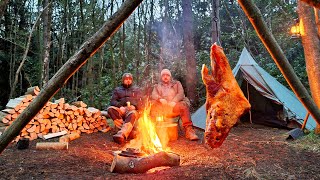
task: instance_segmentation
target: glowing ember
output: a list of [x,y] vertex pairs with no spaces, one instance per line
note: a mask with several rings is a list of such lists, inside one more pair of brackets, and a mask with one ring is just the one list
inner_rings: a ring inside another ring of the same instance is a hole
[[163,117],[157,117],[155,122],[149,117],[150,107],[149,105],[144,111],[141,117],[139,118],[137,126],[138,133],[136,138],[132,140],[127,144],[125,148],[132,148],[139,149],[144,152],[148,155],[157,153],[163,151],[169,151],[169,147],[166,147],[169,140],[168,136],[166,131],[157,131],[157,125],[161,124],[163,121]]

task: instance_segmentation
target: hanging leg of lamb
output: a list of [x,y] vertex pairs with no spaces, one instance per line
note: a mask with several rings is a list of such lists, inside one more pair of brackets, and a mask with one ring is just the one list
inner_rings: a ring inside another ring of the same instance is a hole
[[211,52],[210,56],[211,60],[211,74],[209,73],[209,69],[203,64],[202,71],[202,79],[206,87],[206,109],[207,115],[206,122],[205,139],[205,143],[212,148],[220,147],[228,135],[228,134],[231,129],[236,123],[239,118],[250,109],[251,106],[238,85],[232,73],[228,60],[221,47],[215,44],[211,48]]

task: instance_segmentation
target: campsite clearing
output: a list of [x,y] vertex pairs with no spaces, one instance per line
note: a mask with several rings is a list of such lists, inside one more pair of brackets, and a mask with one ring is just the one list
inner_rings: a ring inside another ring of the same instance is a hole
[[[181,165],[177,167],[161,170],[145,174],[124,174],[110,173],[109,170],[113,157],[112,151],[118,151],[121,147],[112,141],[111,132],[105,133],[100,133],[84,134],[79,138],[69,143],[69,150],[36,150],[35,143],[44,140],[35,140],[31,141],[29,149],[22,150],[18,150],[14,144],[10,144],[0,155],[0,179],[116,179],[223,179],[320,179],[319,169],[320,165],[320,161],[319,144],[315,144],[319,148],[311,148],[307,149],[302,146],[296,146],[301,140],[291,141],[285,141],[287,130],[243,123],[233,128],[226,140],[220,148],[214,149],[206,148],[201,141],[188,141],[181,135],[178,140],[170,143],[171,150],[177,153],[181,156]],[[202,131],[196,131],[200,136],[204,135]],[[50,141],[57,141],[57,139],[50,139]]]

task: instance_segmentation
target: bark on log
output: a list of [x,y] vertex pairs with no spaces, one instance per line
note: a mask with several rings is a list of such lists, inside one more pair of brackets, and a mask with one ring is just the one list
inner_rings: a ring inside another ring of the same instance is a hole
[[38,142],[36,145],[36,149],[39,150],[67,150],[68,148],[68,142]]
[[42,89],[38,95],[10,126],[0,137],[0,154],[15,137],[19,135],[19,133],[36,115],[44,106],[58,91],[76,71],[82,67],[90,57],[94,55],[97,50],[110,38],[130,15],[140,4],[144,0],[126,0],[121,6],[117,12],[103,25],[101,29],[97,32],[90,38],[80,47],[79,51],[74,54],[58,71],[49,81],[46,86]]
[[241,7],[250,21],[257,33],[260,39],[270,54],[291,88],[304,106],[310,113],[317,123],[320,124],[320,111],[319,109],[309,94],[307,90],[303,85],[295,73],[292,67],[287,59],[284,54],[282,50],[269,30],[263,19],[262,15],[258,8],[254,4],[252,0],[238,0]]
[[161,152],[156,154],[144,157],[132,157],[122,156],[118,154],[115,155],[113,161],[111,165],[110,172],[119,173],[143,173],[153,168],[163,166],[179,166],[180,164],[180,156],[173,153]]

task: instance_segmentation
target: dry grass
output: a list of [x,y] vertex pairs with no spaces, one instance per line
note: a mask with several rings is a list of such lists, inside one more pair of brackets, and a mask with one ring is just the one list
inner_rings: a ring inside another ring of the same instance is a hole
[[318,153],[320,152],[320,135],[316,135],[313,130],[310,133],[298,139],[293,143],[292,142],[292,146],[309,151],[315,152]]

